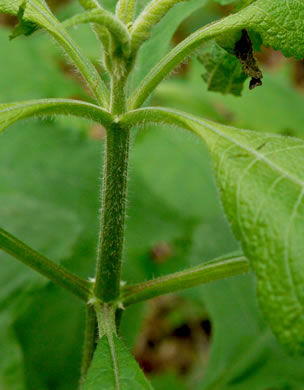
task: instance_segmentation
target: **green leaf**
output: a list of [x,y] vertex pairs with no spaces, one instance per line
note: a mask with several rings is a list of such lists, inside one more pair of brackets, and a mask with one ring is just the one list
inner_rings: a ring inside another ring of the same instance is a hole
[[303,175],[302,170],[304,141],[265,134],[262,135],[247,131],[242,131],[208,123],[206,127],[209,131],[199,131],[208,144],[212,155],[226,213],[236,235],[241,241],[244,252],[251,261],[257,275],[257,288],[261,307],[273,330],[283,344],[293,351],[304,352],[303,311],[303,295],[304,273],[301,254],[303,246],[302,242],[303,226]]
[[275,1],[269,0],[255,0],[250,5],[239,12],[239,16],[246,19],[246,28],[251,29],[259,33],[263,40],[264,44],[272,47],[277,50],[281,50],[286,57],[294,56],[299,59],[304,57],[304,47],[303,42],[304,26],[303,21],[304,9],[304,5],[302,1],[293,1],[279,0]]
[[[72,79],[67,77],[59,68],[61,60],[61,53],[53,43],[44,36],[40,34],[35,35],[30,39],[17,39],[13,41],[8,40],[9,31],[2,26],[0,29],[0,44],[3,52],[9,52],[10,56],[3,56],[1,64],[1,81],[0,102],[8,102],[16,100],[22,100],[55,97],[84,96],[80,86],[75,83]],[[30,74],[32,77],[24,77],[25,74]],[[22,61],[17,59],[22,57]],[[35,72],[32,71],[35,67]]]
[[189,115],[171,110],[151,108],[133,111],[121,119],[123,123],[134,124],[144,116],[145,121],[164,122],[187,128],[203,138],[206,142],[211,153],[226,213],[236,236],[241,242],[245,255],[251,262],[257,275],[257,289],[261,308],[272,329],[282,343],[291,351],[304,353],[304,325],[303,321],[304,273],[302,262],[303,243],[304,185],[304,177],[302,168],[304,160],[304,142],[298,139],[241,130],[198,119]]
[[[235,277],[202,286],[193,292],[193,299],[199,299],[210,316],[212,341],[209,358],[204,374],[202,374],[201,364],[196,365],[193,372],[200,378],[198,386],[193,387],[197,390],[212,390],[278,389],[301,390],[304,379],[303,367],[304,357],[289,356],[278,342],[263,319],[258,307],[256,296],[255,279],[254,272],[244,275]],[[197,265],[205,255],[206,246],[202,238],[205,234],[205,227],[201,224],[194,233],[192,250],[190,256],[192,265]],[[210,256],[218,256],[226,248],[222,245],[220,249],[216,246]],[[223,243],[221,238],[217,243]]]
[[[0,214],[2,226],[20,237],[29,244],[43,253],[54,258],[57,262],[64,257],[68,256],[72,251],[72,247],[79,234],[81,227],[78,217],[69,210],[55,206],[47,202],[43,202],[34,197],[20,193],[8,192],[3,179],[2,188]],[[0,256],[1,282],[0,295],[0,318],[1,326],[0,335],[1,339],[0,343],[2,351],[8,351],[0,356],[0,384],[7,388],[23,389],[22,383],[24,379],[23,366],[23,353],[14,334],[13,325],[15,318],[26,310],[33,298],[33,292],[46,285],[49,281],[1,251]],[[65,240],[60,239],[65,232],[70,232]],[[3,177],[5,170],[3,166],[1,172]]]
[[[210,354],[205,373],[195,388],[197,390],[209,390],[213,389],[222,390],[267,389],[283,389],[298,390],[302,389],[304,379],[303,368],[304,361],[303,357],[289,356],[276,339],[261,317],[257,304],[255,294],[255,281],[253,275],[244,275],[206,285],[197,290],[196,294],[203,302],[210,316],[212,331],[212,340]],[[195,371],[199,377],[202,368],[198,366]],[[197,240],[201,240],[201,236],[197,236]]]
[[[66,257],[71,253],[71,249],[80,231],[81,226],[76,215],[69,211],[38,200],[22,194],[17,195],[13,193],[2,194],[6,190],[3,188],[0,198],[1,205],[0,210],[1,222],[3,227],[17,236],[34,248],[39,250],[45,255],[57,260]],[[3,278],[0,290],[0,300],[6,300],[25,284],[29,288],[43,285],[48,282],[38,274],[33,271],[1,251],[0,256],[1,268],[3,268],[1,277]],[[61,234],[66,231],[69,231],[69,237],[64,241],[60,240]],[[53,224],[57,224],[57,231],[52,228]],[[30,226],[28,222],[33,217],[33,223]],[[35,215],[39,215],[38,219],[34,218]]]
[[238,59],[219,46],[216,42],[211,42],[204,46],[198,57],[199,61],[204,65],[206,71],[202,76],[205,81],[206,81],[208,90],[213,91],[220,92],[224,94],[232,94],[239,97],[242,93],[243,85],[248,76],[243,72],[242,67]]
[[[15,333],[16,345],[23,353],[14,371],[8,372],[12,381],[18,369],[23,373],[22,383],[25,388],[50,389],[50,386],[59,390],[74,390],[78,388],[80,375],[81,357],[83,345],[85,309],[84,305],[61,288],[53,284],[47,284],[41,289],[34,291],[31,296],[23,296],[17,303],[27,307],[25,311],[12,319],[9,330]],[[6,364],[13,364],[10,354],[2,357]],[[1,336],[1,341],[5,346],[10,341]],[[73,263],[81,261],[76,256]],[[17,388],[6,386],[9,390]]]
[[151,386],[140,369],[137,363],[121,340],[114,334],[110,337],[104,336],[100,341],[95,352],[87,377],[83,387],[84,390],[98,390],[102,387],[103,390],[152,390]]
[[1,325],[0,326],[0,344],[2,352],[0,358],[0,389],[8,389],[25,390],[24,381],[23,358],[22,350],[18,342],[16,335],[12,326],[12,321],[9,313],[5,313],[0,316]]

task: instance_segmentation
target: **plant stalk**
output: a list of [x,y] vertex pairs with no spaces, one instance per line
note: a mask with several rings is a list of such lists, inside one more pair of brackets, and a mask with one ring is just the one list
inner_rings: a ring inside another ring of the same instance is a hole
[[48,259],[9,233],[2,229],[0,229],[0,249],[4,251],[39,273],[50,280],[71,292],[83,300],[87,301],[90,293],[89,288],[90,287],[88,282],[79,278],[60,265],[53,262]]
[[[113,123],[107,130],[105,159],[104,168],[103,202],[99,243],[97,260],[96,279],[94,290],[95,296],[102,301],[107,303],[112,302],[118,299],[120,294],[120,277],[124,238],[124,230],[127,195],[127,187],[128,165],[130,134],[129,127],[124,127],[117,123]],[[118,115],[125,112],[126,102],[124,88],[125,90],[125,78],[117,78],[113,75],[111,89],[111,113]]]
[[153,298],[162,295],[189,288],[221,279],[245,273],[249,271],[249,262],[243,254],[234,254],[229,256],[225,256],[202,264],[198,266],[151,280],[131,286],[127,286],[122,293],[122,302],[124,306],[126,306]]

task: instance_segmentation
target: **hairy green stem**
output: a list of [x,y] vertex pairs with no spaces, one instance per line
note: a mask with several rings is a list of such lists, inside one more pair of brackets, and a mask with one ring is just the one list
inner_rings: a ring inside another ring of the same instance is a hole
[[99,245],[98,252],[96,276],[96,281],[94,291],[96,296],[104,302],[109,302],[114,301],[119,297],[120,291],[120,274],[123,249],[125,214],[126,210],[127,188],[128,155],[129,153],[129,130],[115,124],[107,129],[106,146],[106,152],[104,170],[103,204]]
[[152,280],[127,287],[122,291],[122,303],[126,306],[158,296],[192,287],[224,278],[248,272],[249,268],[249,262],[246,257],[240,254],[238,255],[234,254],[229,256],[222,257],[205,263],[198,266]]
[[99,339],[106,335],[108,337],[112,335],[113,333],[116,334],[115,316],[116,308],[116,307],[110,304],[109,304],[97,302],[95,304],[95,310],[97,319],[99,335]]
[[132,38],[131,43],[131,49],[132,53],[136,53],[139,48],[145,40],[149,38],[152,29],[167,13],[173,6],[180,2],[185,0],[151,0],[147,5],[138,17],[134,23],[131,30],[131,34]]
[[91,362],[97,345],[98,335],[98,327],[96,314],[95,309],[92,305],[88,304],[86,314],[86,324],[84,344],[83,351],[81,371],[81,376],[80,387],[81,389],[84,382]]
[[120,115],[126,112],[126,103],[125,88],[126,76],[121,76],[120,78],[118,77],[112,77],[111,84],[111,95],[110,110],[113,115]]
[[4,104],[0,104],[0,112],[1,116],[0,125],[0,132],[12,124],[22,119],[37,116],[71,115],[86,118],[90,120],[93,120],[106,127],[110,126],[113,122],[113,116],[107,111],[96,105],[70,99],[41,99],[39,100],[34,100],[23,102]]
[[65,288],[83,300],[87,301],[90,293],[89,289],[90,287],[89,283],[81,279],[67,270],[63,267],[51,261],[33,249],[29,247],[24,243],[16,238],[12,235],[4,230],[0,228],[0,248],[4,251],[47,278],[53,282]]
[[135,15],[136,4],[136,0],[119,0],[116,7],[116,15],[121,21],[127,25],[129,24],[127,23],[132,23]]

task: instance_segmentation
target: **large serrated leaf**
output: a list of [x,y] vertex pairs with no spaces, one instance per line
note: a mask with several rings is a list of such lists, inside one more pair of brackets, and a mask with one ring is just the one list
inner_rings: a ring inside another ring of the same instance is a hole
[[304,47],[303,43],[304,25],[303,21],[304,15],[304,4],[302,0],[287,1],[285,0],[254,0],[250,5],[239,12],[239,16],[246,21],[246,28],[251,29],[259,33],[262,37],[264,44],[272,47],[277,50],[281,50],[286,57],[294,56],[299,59],[304,57]]
[[303,312],[304,284],[304,268],[302,260],[304,223],[304,174],[303,170],[304,154],[304,144],[302,140],[240,130],[207,122],[203,127],[195,127],[197,133],[204,137],[210,149],[226,213],[236,235],[241,242],[246,255],[251,261],[257,275],[257,286],[260,305],[274,332],[278,337],[291,351],[304,352]]
[[197,134],[205,140],[211,153],[226,213],[236,236],[241,242],[246,257],[250,259],[257,275],[257,288],[261,308],[272,329],[279,339],[290,351],[304,353],[304,268],[302,258],[304,247],[303,239],[304,227],[304,140],[237,129],[206,121],[176,111],[175,110],[151,109],[133,111],[140,118],[143,114],[146,119],[164,121],[187,128]]
[[104,390],[152,390],[151,386],[140,369],[137,363],[121,340],[114,334],[110,337],[104,336],[100,341],[95,352],[94,357],[89,370],[88,375],[83,387],[83,390],[100,390],[101,388]]

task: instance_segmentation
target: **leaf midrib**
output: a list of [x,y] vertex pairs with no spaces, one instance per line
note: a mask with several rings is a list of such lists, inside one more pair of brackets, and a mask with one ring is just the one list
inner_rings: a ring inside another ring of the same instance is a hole
[[114,379],[115,383],[115,390],[121,390],[120,381],[119,370],[117,357],[114,339],[113,337],[113,333],[111,332],[110,332],[105,336],[107,337],[110,348],[113,366]]

